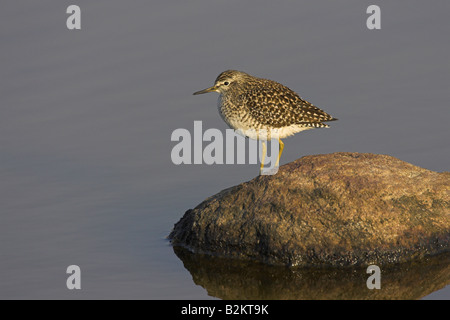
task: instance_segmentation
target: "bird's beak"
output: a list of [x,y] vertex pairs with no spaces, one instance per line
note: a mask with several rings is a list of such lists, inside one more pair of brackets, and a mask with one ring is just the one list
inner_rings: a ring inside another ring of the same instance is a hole
[[195,95],[203,94],[205,93],[217,91],[217,87],[215,86],[209,88],[199,91],[198,91],[192,94]]

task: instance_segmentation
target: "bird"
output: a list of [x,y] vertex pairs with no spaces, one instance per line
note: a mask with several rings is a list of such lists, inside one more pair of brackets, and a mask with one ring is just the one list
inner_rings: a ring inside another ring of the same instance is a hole
[[278,168],[280,158],[284,148],[284,143],[280,140],[302,131],[317,128],[326,128],[330,126],[324,122],[339,120],[305,100],[287,86],[272,80],[256,77],[244,72],[235,70],[226,70],[218,75],[213,86],[193,93],[193,95],[215,92],[219,92],[218,105],[218,112],[227,125],[238,133],[249,138],[262,141],[262,153],[260,169],[260,175],[263,171],[266,152],[265,140],[278,139],[279,145],[279,150],[275,167]]

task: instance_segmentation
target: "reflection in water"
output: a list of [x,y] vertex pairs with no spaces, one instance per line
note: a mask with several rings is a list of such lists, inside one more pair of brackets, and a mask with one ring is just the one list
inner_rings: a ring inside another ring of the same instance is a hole
[[205,288],[210,296],[225,299],[271,299],[276,300],[285,299],[419,299],[450,284],[450,253],[445,253],[438,256],[426,258],[418,261],[389,266],[381,266],[381,290],[369,290],[366,285],[368,275],[365,268],[345,268],[341,269],[329,268],[291,268],[266,265],[256,262],[222,258],[199,254],[195,254],[181,247],[174,247],[174,252],[183,261],[185,268],[191,273],[194,283]]

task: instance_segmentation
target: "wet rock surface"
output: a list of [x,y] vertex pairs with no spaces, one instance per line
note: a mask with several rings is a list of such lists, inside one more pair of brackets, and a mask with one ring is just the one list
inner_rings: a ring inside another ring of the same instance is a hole
[[381,290],[368,290],[366,283],[369,276],[365,267],[359,266],[340,268],[319,268],[315,267],[293,268],[269,265],[249,260],[231,259],[202,254],[195,254],[181,247],[173,247],[175,253],[191,275],[194,283],[204,288],[210,296],[230,300],[304,300],[328,300],[332,299],[343,300],[403,299],[401,300],[421,299],[434,292],[446,287],[450,282],[450,252],[402,263],[381,266]]
[[354,153],[334,153],[323,155],[306,156],[281,167],[278,173],[272,176],[258,176],[252,180],[224,190],[207,199],[192,210],[188,210],[174,228],[169,237],[173,245],[185,247],[194,252],[234,258],[251,259],[274,265],[301,266],[314,265],[337,266],[380,264],[406,261],[450,250],[450,172],[439,173],[427,170],[386,155]]

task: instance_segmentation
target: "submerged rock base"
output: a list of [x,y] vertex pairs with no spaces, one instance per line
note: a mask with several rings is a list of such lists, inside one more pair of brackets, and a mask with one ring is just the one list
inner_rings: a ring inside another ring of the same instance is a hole
[[450,250],[450,172],[439,173],[427,170],[386,155],[351,153],[335,153],[324,155],[307,156],[281,167],[277,174],[272,176],[259,176],[250,181],[225,190],[207,199],[192,210],[188,210],[168,236],[173,245],[185,247],[194,252],[211,254],[228,257],[257,260],[268,264],[294,266],[317,265],[340,266],[378,264],[401,262]]
[[391,264],[381,266],[381,290],[368,290],[366,283],[369,276],[366,266],[356,266],[344,268],[319,268],[315,267],[293,268],[269,265],[249,260],[224,258],[210,255],[198,254],[193,253],[176,245],[173,249],[177,257],[182,261],[184,266],[190,273],[195,284],[203,287],[210,296],[228,300],[359,300],[388,300],[398,299],[403,300],[420,299],[450,284],[450,252],[402,263]]

